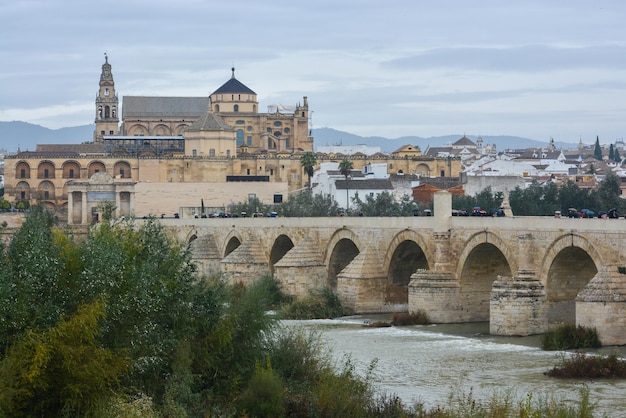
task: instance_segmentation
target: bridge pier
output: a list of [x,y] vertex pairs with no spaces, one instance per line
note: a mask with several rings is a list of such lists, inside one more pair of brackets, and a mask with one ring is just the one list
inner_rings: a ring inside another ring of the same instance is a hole
[[626,272],[622,273],[623,267],[619,268],[615,264],[602,267],[589,283],[578,295],[576,299],[576,324],[587,327],[596,328],[599,337],[603,345],[626,345],[626,315],[623,314],[626,310]]
[[524,336],[543,333],[547,330],[547,319],[546,296],[544,288],[532,270],[520,270],[516,277],[500,276],[493,284],[490,301],[490,333],[496,335],[509,335]]
[[239,283],[247,285],[256,280],[269,273],[268,261],[260,241],[256,240],[250,240],[242,244],[221,261],[221,270],[226,281],[232,284]]
[[324,287],[327,283],[327,278],[328,274],[324,261],[323,256],[315,242],[310,239],[305,239],[289,250],[274,266],[274,277],[280,284],[283,292],[291,296],[298,297],[303,297],[307,296],[310,290]]
[[357,313],[376,313],[402,310],[406,311],[406,306],[402,304],[402,307],[390,306],[386,303],[387,278],[381,266],[382,264],[379,258],[379,254],[371,246],[367,246],[364,250],[355,257],[337,276],[337,286],[336,293],[343,306]]
[[409,284],[409,304],[408,309],[410,313],[422,310],[426,313],[430,321],[434,323],[448,323],[463,322],[463,309],[459,301],[460,291],[460,287],[458,282],[452,274],[445,272],[425,270],[419,270],[411,276],[411,280]]

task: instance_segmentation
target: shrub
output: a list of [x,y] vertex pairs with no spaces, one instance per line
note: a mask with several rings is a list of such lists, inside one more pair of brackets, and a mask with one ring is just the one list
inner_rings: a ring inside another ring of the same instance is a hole
[[544,350],[559,350],[593,348],[601,347],[601,343],[595,328],[589,328],[581,326],[577,326],[572,324],[564,324],[555,329],[544,334],[542,341],[542,346]]
[[422,310],[419,310],[411,313],[401,312],[394,312],[392,318],[392,325],[396,326],[409,325],[426,325],[430,323],[426,312]]
[[282,312],[285,319],[324,319],[333,318],[345,315],[347,313],[343,308],[339,299],[330,288],[322,288],[310,291],[308,296],[294,300],[293,302],[283,307]]
[[602,378],[626,378],[626,361],[619,359],[617,355],[613,353],[607,356],[601,355],[589,355],[579,351],[572,356],[562,359],[560,363],[551,370],[545,373],[548,376],[562,378],[583,378],[587,379]]
[[274,371],[268,358],[266,367],[264,367],[257,363],[254,374],[248,383],[247,387],[242,394],[241,399],[241,404],[243,409],[249,416],[256,417],[280,417],[285,416],[285,387],[280,377]]

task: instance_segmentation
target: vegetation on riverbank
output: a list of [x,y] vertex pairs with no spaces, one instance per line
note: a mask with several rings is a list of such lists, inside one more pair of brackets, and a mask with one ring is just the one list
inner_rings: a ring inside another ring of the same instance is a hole
[[542,346],[544,350],[560,350],[577,349],[598,348],[602,345],[597,332],[596,328],[590,328],[572,324],[564,324],[556,328],[545,333],[542,338]]
[[406,312],[394,312],[392,315],[392,319],[391,324],[395,326],[420,325],[426,325],[431,324],[425,311],[421,310],[419,310],[410,313]]
[[[588,392],[573,407],[559,401],[527,404],[500,397],[483,403],[470,397],[451,398],[449,404],[429,410],[422,405],[405,405],[397,396],[377,394],[372,381],[375,361],[364,376],[358,374],[350,358],[335,364],[318,335],[280,326],[279,315],[267,315],[268,309],[277,309],[284,301],[275,280],[264,277],[247,286],[226,284],[218,277],[208,278],[197,275],[187,248],[172,241],[156,220],[148,220],[139,226],[108,222],[106,211],[102,211],[104,222],[94,225],[87,240],[78,242],[54,225],[54,219],[42,209],[35,207],[6,248],[0,242],[0,418],[43,417],[76,417],[97,418],[120,417],[365,417],[450,417],[587,416]],[[341,316],[339,300],[329,291],[321,291],[316,295],[323,317]]]
[[626,361],[618,357],[616,353],[612,353],[608,355],[596,355],[588,354],[582,351],[579,351],[571,356],[563,357],[558,365],[544,374],[548,376],[560,378],[579,378],[589,379],[612,378],[618,378],[622,379],[626,378]]
[[282,306],[281,312],[283,319],[296,319],[300,320],[313,319],[328,319],[335,318],[351,314],[351,312],[347,311],[342,305],[339,299],[330,288],[325,287],[323,288],[310,290],[308,295],[305,297],[298,298]]

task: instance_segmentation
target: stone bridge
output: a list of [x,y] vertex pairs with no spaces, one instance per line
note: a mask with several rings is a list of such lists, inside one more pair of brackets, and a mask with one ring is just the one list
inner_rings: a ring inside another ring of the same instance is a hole
[[626,262],[624,255],[626,240],[626,220],[604,219],[577,219],[542,217],[451,217],[451,198],[448,192],[438,192],[435,196],[433,217],[367,218],[363,217],[291,218],[166,219],[162,221],[170,233],[190,245],[194,259],[205,273],[220,272],[226,280],[247,282],[269,273],[279,280],[286,292],[295,296],[305,295],[309,289],[327,286],[333,289],[344,305],[358,313],[424,310],[433,323],[489,321],[491,334],[510,335],[526,335],[542,333],[558,324],[569,323],[596,327],[605,346],[626,344]]

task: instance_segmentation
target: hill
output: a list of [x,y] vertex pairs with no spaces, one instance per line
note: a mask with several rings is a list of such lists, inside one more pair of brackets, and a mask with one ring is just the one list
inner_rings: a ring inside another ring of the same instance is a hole
[[[11,152],[31,150],[35,150],[37,144],[44,144],[63,143],[67,144],[89,142],[93,139],[94,124],[63,128],[54,130],[37,125],[18,121],[0,122],[0,150],[5,150]],[[391,139],[377,136],[365,137],[329,128],[319,128],[312,131],[315,141],[315,146],[338,145],[358,145],[379,146],[382,152],[388,153],[408,144],[419,146],[424,152],[428,146],[437,147],[454,142],[464,135],[459,134],[425,138],[416,136],[408,136]],[[508,148],[534,148],[547,146],[547,141],[540,141],[532,139],[512,136],[495,136],[483,135],[482,137],[485,145],[492,144],[496,145],[497,150],[502,151]],[[558,142],[554,144],[559,148],[565,149],[574,148],[575,144]],[[465,135],[473,141],[477,140],[477,135]]]
[[0,122],[0,148],[10,152],[31,150],[35,150],[37,144],[70,143],[68,144],[88,142],[93,140],[94,124],[56,129],[51,129],[38,125],[25,122],[15,121],[10,122]]
[[[313,134],[316,146],[339,145],[361,145],[376,146],[380,147],[382,152],[392,152],[407,144],[418,146],[424,152],[428,146],[435,147],[439,147],[456,141],[462,137],[462,134],[423,138],[416,136],[408,136],[392,139],[374,136],[372,137],[364,137],[330,128],[313,129]],[[497,150],[502,151],[506,149],[547,147],[549,142],[514,136],[496,136],[482,135],[484,145],[496,145]],[[575,148],[576,144],[556,142],[555,144],[557,148],[567,149]],[[464,135],[473,141],[476,142],[478,136],[474,135]]]

